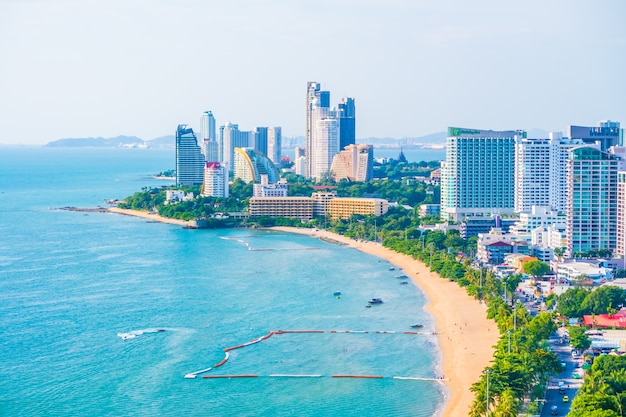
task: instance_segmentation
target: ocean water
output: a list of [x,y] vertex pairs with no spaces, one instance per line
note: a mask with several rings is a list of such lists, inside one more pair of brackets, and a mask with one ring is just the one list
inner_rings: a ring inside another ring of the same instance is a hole
[[[414,322],[424,323],[424,333],[433,331],[432,319],[423,311],[424,297],[418,287],[400,284],[399,271],[390,271],[389,263],[357,251],[301,235],[249,230],[192,230],[121,215],[60,210],[65,206],[96,207],[113,198],[122,198],[144,188],[169,184],[149,177],[174,166],[173,150],[129,149],[76,149],[0,146],[0,416],[368,416],[433,416],[444,401],[445,390],[439,382],[397,379],[393,376],[425,378],[436,376],[439,353],[434,336],[427,334],[404,334]],[[278,330],[323,330],[323,333],[281,333],[229,353],[228,362],[193,379],[184,379],[185,374],[215,366],[225,358],[224,348],[239,345]],[[332,378],[339,374],[383,376],[378,379]],[[371,297],[382,297],[384,304],[364,308]],[[201,376],[247,375],[255,378],[200,378]],[[320,377],[275,377],[285,375],[316,375]],[[343,333],[330,330],[369,331],[365,333]]]

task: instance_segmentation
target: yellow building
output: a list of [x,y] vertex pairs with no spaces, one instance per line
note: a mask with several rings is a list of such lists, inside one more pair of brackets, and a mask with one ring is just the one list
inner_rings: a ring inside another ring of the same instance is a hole
[[356,214],[381,216],[387,213],[388,209],[388,201],[384,199],[372,198],[341,198],[337,197],[330,200],[330,215],[331,219],[348,219],[351,215]]

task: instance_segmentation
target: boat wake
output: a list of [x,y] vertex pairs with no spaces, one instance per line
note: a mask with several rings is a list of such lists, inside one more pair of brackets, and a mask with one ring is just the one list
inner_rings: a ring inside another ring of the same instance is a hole
[[159,333],[167,331],[165,330],[167,329],[159,328],[146,328],[148,329],[137,330],[133,330],[129,332],[121,333],[117,333],[117,336],[121,338],[123,340],[133,339],[144,334],[151,333]]

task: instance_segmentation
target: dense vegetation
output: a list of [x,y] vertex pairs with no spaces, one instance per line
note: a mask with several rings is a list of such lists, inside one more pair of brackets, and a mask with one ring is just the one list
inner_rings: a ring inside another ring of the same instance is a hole
[[455,231],[450,231],[446,234],[439,232],[426,232],[415,240],[392,235],[385,239],[383,244],[391,249],[410,255],[422,261],[442,277],[455,281],[461,286],[466,288],[468,294],[487,303],[487,316],[497,322],[501,337],[496,347],[493,364],[486,368],[481,378],[471,388],[475,395],[469,416],[483,416],[488,405],[490,412],[498,416],[517,416],[522,408],[525,396],[530,400],[528,412],[535,412],[539,405],[534,400],[543,396],[549,374],[559,372],[560,364],[555,354],[549,350],[547,340],[556,327],[549,312],[544,312],[532,318],[522,304],[511,305],[502,298],[503,293],[508,300],[521,280],[520,276],[513,276],[506,280],[499,279],[491,272],[474,269],[469,260],[463,261],[461,256],[457,257],[456,250],[469,251],[472,243],[459,238]]
[[569,289],[557,297],[556,311],[561,315],[565,317],[579,318],[584,315],[599,314],[614,314],[626,300],[626,291],[616,286],[602,286],[593,290],[585,288],[575,287]]
[[585,378],[583,385],[574,399],[568,417],[623,417],[626,412],[626,356],[602,355],[595,359]]

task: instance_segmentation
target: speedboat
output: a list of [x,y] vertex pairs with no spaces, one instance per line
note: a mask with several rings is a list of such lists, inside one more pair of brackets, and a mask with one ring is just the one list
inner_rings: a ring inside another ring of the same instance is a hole
[[384,301],[380,298],[372,298],[369,302],[369,304],[382,304],[383,302]]
[[423,325],[419,323],[414,323],[416,324],[412,324],[411,327],[412,328],[423,328]]

